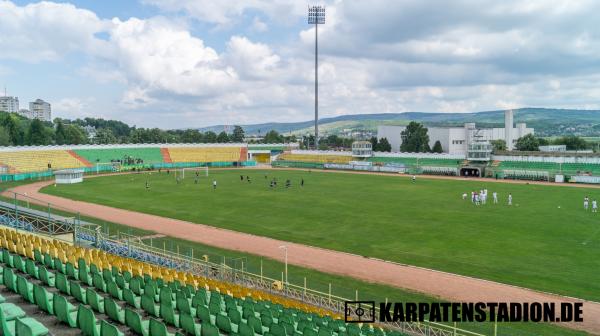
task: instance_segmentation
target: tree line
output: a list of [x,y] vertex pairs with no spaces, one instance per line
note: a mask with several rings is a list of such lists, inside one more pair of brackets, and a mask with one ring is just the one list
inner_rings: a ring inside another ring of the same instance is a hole
[[[91,118],[69,120],[69,119],[56,118],[53,122],[46,122],[35,119],[29,119],[14,113],[0,112],[0,146],[49,145],[111,144],[128,143],[140,144],[147,143],[240,143],[244,141],[245,133],[241,126],[234,126],[231,134],[224,131],[218,133],[211,131],[201,132],[196,129],[174,130],[164,130],[157,128],[138,128],[134,126],[130,126],[120,121]],[[251,140],[250,143],[280,143],[297,141],[295,136],[284,136],[276,131],[272,130],[265,134],[264,138],[260,140]],[[91,139],[83,127],[90,126],[95,127],[95,136]]]

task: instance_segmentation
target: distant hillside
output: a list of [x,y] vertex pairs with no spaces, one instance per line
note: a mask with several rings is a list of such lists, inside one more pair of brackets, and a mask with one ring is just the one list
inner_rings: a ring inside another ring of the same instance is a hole
[[[330,118],[324,118],[319,121],[320,129],[323,134],[339,134],[346,130],[354,130],[375,131],[378,125],[404,125],[411,121],[419,121],[428,126],[446,126],[461,125],[466,122],[475,122],[481,127],[490,127],[494,126],[501,127],[504,123],[504,110],[471,113],[437,113],[415,112],[347,115]],[[545,108],[524,108],[514,110],[514,122],[523,122],[536,129],[536,133],[541,136],[554,136],[568,134],[584,136],[600,136],[600,110],[549,109]],[[275,130],[281,133],[303,134],[312,133],[314,122],[310,121],[286,123],[267,123],[248,125],[241,125],[247,134],[263,134],[271,130]],[[202,131],[213,131],[218,133],[224,129],[224,125],[217,125],[199,129]]]

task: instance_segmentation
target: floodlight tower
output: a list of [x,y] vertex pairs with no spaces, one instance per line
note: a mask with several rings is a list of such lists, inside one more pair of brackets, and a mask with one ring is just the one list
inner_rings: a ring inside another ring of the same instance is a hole
[[319,149],[318,148],[318,84],[318,25],[325,23],[325,6],[308,6],[308,24],[314,24],[315,28],[315,150]]

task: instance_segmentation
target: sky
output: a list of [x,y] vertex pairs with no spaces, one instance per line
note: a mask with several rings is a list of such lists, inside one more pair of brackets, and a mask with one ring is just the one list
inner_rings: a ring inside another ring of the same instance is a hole
[[317,4],[326,6],[326,23],[319,27],[319,116],[330,117],[347,114],[418,111],[427,112],[469,112],[527,107],[599,109],[600,103],[600,30],[597,25],[600,1],[588,0],[504,0],[426,0],[324,0],[318,3],[299,0],[85,0],[66,2],[0,1],[0,84],[10,95],[19,97],[22,109],[39,97],[52,104],[53,117],[117,119],[139,127],[190,128],[219,124],[241,124],[311,120],[314,114],[314,26],[307,24],[307,6]]

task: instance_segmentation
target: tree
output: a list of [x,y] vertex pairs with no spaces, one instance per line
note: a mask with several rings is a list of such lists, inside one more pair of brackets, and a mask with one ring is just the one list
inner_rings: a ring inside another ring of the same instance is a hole
[[57,118],[56,122],[55,135],[55,140],[56,144],[61,145],[65,144],[65,129],[63,124],[61,120]]
[[241,126],[236,125],[234,128],[231,138],[232,143],[233,142],[240,143],[244,141],[245,132]]
[[411,121],[404,131],[401,132],[402,143],[400,149],[403,152],[430,152],[429,142],[428,129],[424,127],[421,123]]
[[216,133],[211,131],[208,131],[204,133],[204,142],[209,143],[216,143],[217,141],[217,137]]
[[7,129],[2,126],[0,126],[0,146],[10,146],[11,144],[10,134],[9,133]]
[[25,140],[24,132],[22,126],[20,125],[18,116],[11,114],[6,113],[0,121],[0,125],[5,128],[9,135],[10,144],[15,145],[23,145]]
[[379,146],[378,143],[378,138],[374,136],[369,139],[369,140],[371,143],[372,147],[372,151],[378,151]]
[[387,139],[387,138],[384,137],[379,140],[378,148],[377,151],[382,152],[391,152],[392,149],[391,145]]
[[284,141],[284,137],[274,130],[271,130],[265,134],[265,136],[263,140],[264,143],[283,143]]
[[195,129],[188,129],[184,131],[183,131],[180,136],[180,141],[184,143],[198,143],[202,142],[203,138],[203,137],[202,133]]
[[76,125],[68,125],[64,127],[64,143],[70,145],[74,145],[85,144],[87,141],[87,137],[85,132],[80,126]]
[[117,142],[117,138],[114,135],[111,129],[107,128],[101,128],[96,131],[96,135],[94,138],[94,142],[98,144],[112,144]]
[[588,147],[588,143],[582,138],[575,136],[570,135],[572,136],[566,136],[559,138],[554,141],[553,140],[553,144],[558,145],[566,145],[567,150],[583,150],[587,148]]
[[494,150],[497,151],[502,151],[506,150],[506,144],[505,140],[491,140],[490,142],[492,145]]
[[33,119],[29,127],[27,135],[27,141],[29,145],[45,145],[49,144],[51,136],[50,132],[46,130],[42,122],[38,119]]
[[435,153],[442,153],[443,151],[443,149],[440,141],[438,140],[437,140],[434,145],[432,149],[432,152]]
[[225,131],[221,131],[223,132],[220,132],[216,139],[218,143],[225,143],[229,142],[229,137]]
[[538,138],[537,138],[532,134],[528,134],[516,140],[515,148],[520,151],[539,151],[539,147],[540,143]]

